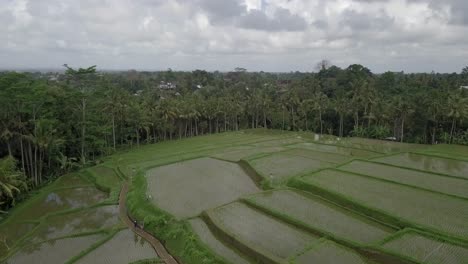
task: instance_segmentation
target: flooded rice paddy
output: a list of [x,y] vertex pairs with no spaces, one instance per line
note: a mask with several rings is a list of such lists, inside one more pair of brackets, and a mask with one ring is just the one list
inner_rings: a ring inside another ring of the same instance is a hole
[[147,172],[148,192],[154,204],[179,218],[184,218],[198,215],[204,210],[222,205],[237,199],[242,195],[249,194],[260,191],[250,177],[237,164],[210,158],[201,158],[182,162],[160,167],[151,170]]
[[313,245],[311,249],[298,256],[295,260],[295,263],[300,264],[308,264],[313,263],[330,264],[340,263],[355,264],[365,264],[369,262],[357,253],[347,248],[340,246],[332,241],[324,240],[317,244],[318,245]]
[[126,229],[117,233],[112,239],[95,249],[79,260],[75,263],[92,264],[127,264],[136,261],[146,259],[153,259],[158,257],[151,245],[143,239],[128,229]]

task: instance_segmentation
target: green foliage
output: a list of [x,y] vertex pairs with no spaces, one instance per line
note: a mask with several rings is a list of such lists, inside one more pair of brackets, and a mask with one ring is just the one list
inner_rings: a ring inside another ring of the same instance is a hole
[[9,208],[15,204],[15,200],[20,193],[26,191],[28,188],[26,179],[23,173],[17,169],[16,165],[16,161],[11,155],[3,159],[0,159],[0,208]]

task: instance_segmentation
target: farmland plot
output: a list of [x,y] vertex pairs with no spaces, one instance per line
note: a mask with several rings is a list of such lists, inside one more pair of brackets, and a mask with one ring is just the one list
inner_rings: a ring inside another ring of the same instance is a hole
[[395,236],[395,238],[383,244],[383,248],[392,252],[415,260],[419,262],[431,264],[447,264],[466,263],[468,260],[468,249],[448,242],[437,240],[419,233],[411,231],[405,233],[401,236]]
[[48,217],[46,221],[44,221],[32,235],[31,240],[35,242],[56,238],[72,234],[80,233],[105,228],[109,228],[117,225],[120,221],[118,216],[119,212],[118,206],[103,206],[95,208],[63,215],[59,215]]
[[414,188],[348,173],[342,171],[330,170],[324,170],[301,178],[306,183],[314,185],[340,195],[357,203],[392,216],[396,217],[408,222],[419,225],[460,238],[467,239],[468,235],[468,204],[465,200]]
[[276,190],[248,196],[247,200],[269,211],[275,212],[277,214],[282,214],[309,228],[330,234],[340,239],[342,239],[363,245],[372,243],[381,240],[392,233],[393,230],[378,223],[347,210],[337,206],[318,197],[307,197],[295,191],[289,190]]
[[321,144],[307,142],[305,143],[301,143],[288,146],[288,147],[297,148],[307,149],[315,151],[323,152],[327,152],[337,154],[345,155],[355,157],[360,157],[364,158],[381,155],[378,153],[374,152],[360,149],[343,147],[335,145],[331,145]]
[[389,153],[404,152],[418,150],[422,150],[428,147],[423,145],[404,143],[387,141],[365,138],[352,137],[344,140],[337,142],[342,145],[359,148],[384,153]]
[[269,156],[264,157],[252,160],[250,162],[256,171],[263,175],[265,178],[273,180],[284,180],[292,176],[303,173],[320,169],[326,167],[331,167],[335,166],[335,163],[328,162],[309,158],[301,156],[290,155],[280,152],[282,153],[275,153]]
[[216,153],[217,154],[212,155],[212,157],[218,158],[230,161],[236,162],[244,158],[251,156],[260,154],[277,152],[287,149],[283,147],[252,147],[254,146],[247,147],[246,145],[244,149],[226,150],[221,151]]
[[100,191],[93,187],[79,187],[81,188],[65,189],[58,189],[42,195],[38,197],[28,205],[28,208],[25,208],[15,215],[18,219],[27,220],[38,220],[38,218],[49,213],[70,209],[82,208],[102,201],[108,197],[106,193]]
[[339,168],[339,169],[370,176],[377,178],[388,180],[409,185],[435,191],[458,196],[464,198],[468,198],[468,181],[462,179],[451,177],[446,177],[434,174],[407,169],[386,165],[364,161],[354,161]]
[[333,153],[316,151],[304,149],[294,148],[292,148],[288,150],[281,153],[284,154],[294,156],[303,157],[322,161],[326,162],[337,163],[335,164],[342,163],[349,161],[352,157],[345,155]]
[[127,228],[117,233],[113,238],[97,248],[80,259],[77,263],[104,264],[108,263],[111,264],[125,264],[142,259],[152,259],[158,257],[150,244]]
[[24,236],[29,232],[32,231],[36,224],[30,223],[23,223],[15,221],[10,221],[6,223],[3,223],[0,227],[0,259],[6,255],[8,251],[8,248],[12,247],[12,245],[20,240]]
[[179,218],[195,216],[207,209],[216,207],[230,202],[245,194],[251,194],[259,190],[255,184],[247,174],[236,164],[209,158],[200,158],[155,168],[147,172],[148,190],[148,194],[152,196],[152,201],[159,207]]
[[445,174],[464,178],[468,180],[468,161],[455,160],[446,158],[407,153],[396,155],[373,159],[376,161],[398,166],[401,166],[416,169]]
[[341,246],[331,241],[325,240],[319,243],[318,245],[314,245],[313,248],[305,252],[297,257],[292,263],[303,264],[317,263],[324,264],[346,263],[348,264],[363,264],[368,263],[364,258],[357,253],[351,250]]
[[258,254],[272,256],[272,258],[281,259],[285,260],[300,253],[308,245],[312,242],[317,240],[317,237],[310,235],[295,228],[287,224],[280,222],[241,203],[236,202],[228,205],[211,210],[207,214],[211,221],[225,232],[231,235],[241,243],[256,251]]
[[232,263],[237,264],[246,264],[251,263],[242,256],[237,252],[224,244],[216,238],[203,220],[199,218],[190,219],[189,222],[192,228],[201,240],[204,243],[210,248],[217,254]]
[[99,240],[104,237],[101,235],[91,235],[82,237],[68,238],[44,242],[39,244],[32,244],[21,249],[15,254],[7,260],[7,264],[39,263],[58,264],[62,264],[82,251],[88,248]]

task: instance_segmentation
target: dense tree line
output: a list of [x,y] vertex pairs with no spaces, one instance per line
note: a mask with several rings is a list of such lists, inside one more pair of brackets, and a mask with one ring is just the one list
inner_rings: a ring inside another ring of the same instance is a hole
[[317,73],[251,73],[241,68],[229,73],[209,72],[198,70],[191,72],[177,72],[170,70],[159,72],[96,72],[95,66],[76,70],[66,65],[64,74],[53,74],[5,72],[0,74],[0,157],[4,157],[0,162],[0,208],[10,208],[19,193],[42,184],[49,179],[78,167],[94,164],[101,156],[109,154],[123,147],[132,147],[165,140],[250,128],[267,128],[333,134],[339,136],[355,136],[375,138],[394,138],[402,142],[468,144],[468,90],[462,87],[468,85],[468,66],[459,74],[406,74],[402,72],[390,72],[375,74],[362,65],[351,65],[345,69],[322,63]]

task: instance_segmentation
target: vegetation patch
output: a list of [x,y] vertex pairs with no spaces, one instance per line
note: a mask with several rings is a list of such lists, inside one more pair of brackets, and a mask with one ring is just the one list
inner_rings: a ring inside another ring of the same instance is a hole
[[155,168],[147,172],[148,190],[149,199],[157,206],[169,212],[178,218],[183,218],[195,216],[199,214],[204,210],[222,205],[230,202],[245,194],[250,194],[259,191],[252,179],[244,172],[240,166],[234,163],[208,158],[201,158],[168,165]]
[[421,170],[439,173],[446,175],[454,176],[466,179],[468,179],[468,162],[466,161],[452,159],[432,156],[418,154],[412,153],[405,153],[401,154],[378,158],[374,159],[376,161],[393,165],[411,168]]
[[468,203],[463,199],[444,195],[384,181],[341,171],[331,170],[324,170],[317,173],[302,177],[301,181],[292,182],[291,185],[314,192],[318,192],[332,199],[336,199],[350,207],[361,211],[366,214],[394,224],[403,226],[408,225],[430,230],[466,240],[468,236]]
[[445,177],[440,175],[409,169],[402,168],[389,165],[382,164],[358,160],[356,160],[344,165],[338,169],[369,176],[412,186],[438,192],[458,196],[464,198],[468,198],[468,181],[463,179],[452,177]]
[[249,196],[245,200],[249,203],[285,220],[286,221],[321,235],[329,236],[340,241],[345,241],[347,245],[358,246],[369,245],[381,240],[395,231],[386,226],[333,204],[316,196],[307,195],[291,190],[275,190]]

